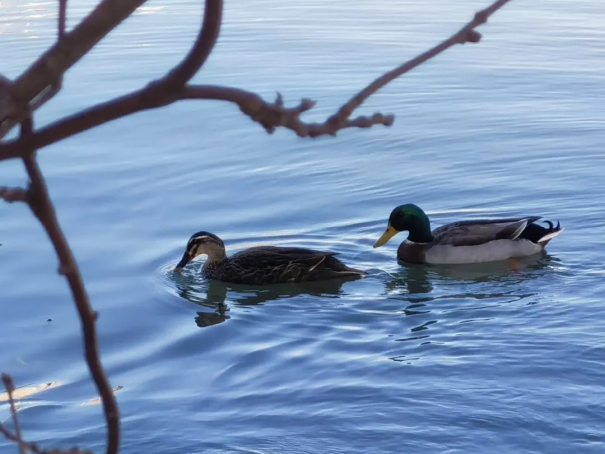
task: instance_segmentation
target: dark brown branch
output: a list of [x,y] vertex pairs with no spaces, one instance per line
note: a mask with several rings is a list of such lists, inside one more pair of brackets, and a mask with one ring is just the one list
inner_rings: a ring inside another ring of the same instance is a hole
[[22,450],[28,450],[36,454],[46,454],[44,450],[43,450],[38,447],[33,443],[26,442],[16,435],[12,433],[8,430],[0,423],[0,432],[4,435],[6,439],[15,443],[19,446],[20,453],[26,452]]
[[[316,102],[304,98],[296,108],[284,108],[280,96],[275,103],[266,102],[257,94],[236,88],[213,86],[187,86],[182,90],[177,90],[174,85],[166,83],[168,77],[175,85],[191,76],[191,72],[205,61],[211,48],[209,44],[203,45],[201,36],[207,36],[209,40],[216,40],[218,25],[213,21],[220,22],[222,2],[209,0],[206,5],[203,27],[196,44],[186,59],[165,78],[151,84],[146,88],[87,109],[46,126],[32,135],[31,140],[35,148],[42,148],[63,139],[108,122],[143,110],[160,107],[184,99],[211,99],[236,103],[244,113],[259,123],[270,133],[278,127],[284,127],[293,131],[300,137],[316,137],[322,135],[334,135],[339,130],[352,127],[365,128],[378,124],[389,126],[394,122],[394,116],[377,113],[370,117],[361,116],[350,120],[350,115],[370,96],[393,80],[456,44],[479,41],[481,35],[473,29],[486,22],[487,18],[511,0],[498,0],[487,8],[475,14],[474,18],[451,37],[436,46],[377,79],[356,95],[323,123],[305,123],[300,118],[300,114],[310,109]],[[20,157],[20,138],[0,145],[0,161]]]
[[65,33],[66,23],[66,16],[67,0],[59,0],[59,5],[58,28],[58,40],[60,41],[63,37]]
[[6,374],[2,374],[2,380],[8,395],[9,404],[13,418],[15,433],[12,433],[1,424],[0,425],[0,433],[4,435],[8,440],[14,442],[19,446],[20,454],[25,454],[28,450],[35,454],[92,454],[88,451],[81,450],[77,448],[72,448],[68,450],[60,450],[58,449],[46,450],[39,448],[36,444],[24,441],[21,436],[21,432],[14,400],[13,393],[15,389],[10,375]]
[[19,437],[9,431],[0,423],[0,432],[4,435],[6,439],[15,443],[19,446],[20,452],[23,452],[22,449],[29,450],[37,454],[47,454],[33,443],[29,443],[23,440]]
[[170,89],[175,90],[182,88],[199,70],[206,60],[217,41],[222,21],[223,0],[205,0],[205,6],[203,20],[198,36],[191,50],[181,63],[172,70],[159,82]]
[[[65,34],[66,0],[59,0],[59,42],[43,56],[23,75],[11,85],[11,93],[17,104],[23,105],[32,101],[29,109],[14,110],[11,118],[0,117],[0,137],[4,136],[14,125],[27,116],[27,111],[34,111],[54,96],[60,88],[62,75],[102,38],[146,0],[125,0],[118,6],[112,3],[116,0],[105,0],[70,33]],[[222,20],[223,0],[207,0],[205,4],[204,19],[194,46],[182,62],[164,77],[148,86],[148,94],[164,98],[163,105],[176,100],[169,96],[193,77],[206,60],[216,42]]]
[[20,447],[23,442],[22,440],[21,440],[7,429],[0,423],[0,432],[4,435],[6,439],[15,443],[19,444]]
[[91,48],[139,7],[146,0],[104,0],[70,32],[65,34],[64,38],[43,55],[21,76],[14,82],[13,95],[21,101],[31,100],[84,56]]
[[479,42],[481,38],[480,34],[474,30],[478,26],[484,24],[492,14],[511,0],[498,0],[490,6],[476,13],[472,20],[463,27],[456,33],[446,40],[441,43],[391,71],[388,72],[375,80],[364,89],[349,100],[346,104],[341,107],[337,113],[327,120],[326,125],[326,133],[333,133],[341,127],[355,110],[368,98],[390,82],[453,46],[457,44],[464,44],[468,42],[475,43]]
[[[33,101],[26,111],[33,112],[49,101],[61,90],[63,81],[63,74],[60,77],[42,91]],[[67,0],[59,0],[58,38],[58,42],[62,40],[65,37]],[[9,123],[2,126],[7,130],[11,127]],[[18,120],[25,117],[16,116],[14,121],[18,122]]]
[[21,188],[0,187],[0,198],[9,203],[16,202],[27,202],[27,191]]
[[[36,149],[49,144],[91,128],[139,111],[163,106],[178,100],[184,84],[196,73],[206,60],[217,39],[222,19],[222,0],[208,0],[205,4],[204,19],[195,44],[183,61],[163,78],[149,84],[146,88],[98,105],[80,112],[46,128],[47,134],[41,137],[39,132],[32,134],[31,145]],[[0,155],[0,160],[21,157],[21,144],[12,149],[12,155]],[[0,151],[7,145],[20,143],[21,138],[0,145]]]
[[351,114],[368,98],[390,82],[446,50],[456,44],[463,44],[469,42],[479,42],[481,35],[474,30],[477,26],[484,24],[491,15],[511,0],[498,0],[485,9],[476,13],[473,19],[452,36],[431,49],[378,78],[353,97],[325,122],[308,124],[301,121],[299,115],[303,112],[312,108],[315,102],[308,99],[303,99],[298,107],[287,109],[283,108],[283,102],[280,94],[275,103],[268,103],[264,101],[256,94],[232,88],[207,86],[187,87],[183,99],[210,99],[230,101],[238,104],[243,112],[259,123],[271,134],[279,126],[293,130],[299,137],[315,137],[328,134],[333,136],[339,130],[351,127],[370,127],[377,124],[389,126],[395,121],[393,116],[376,113],[371,117],[361,117],[350,119]]
[[[3,115],[0,119],[0,138],[4,136],[11,128],[29,115],[28,112],[42,105],[48,98],[49,88],[56,84],[65,72],[78,61],[98,42],[125,19],[146,0],[103,0],[86,18],[71,31],[63,35],[59,42],[37,59],[11,86],[11,94],[15,101],[15,109],[10,116]],[[22,109],[29,104],[29,109]]]
[[59,273],[65,276],[81,320],[84,342],[85,357],[92,377],[103,402],[105,417],[107,425],[107,439],[106,454],[117,454],[119,446],[119,417],[117,404],[113,393],[100,361],[96,331],[96,321],[98,314],[92,310],[77,264],[58,222],[54,208],[49,196],[45,182],[35,158],[35,147],[31,145],[32,121],[29,117],[21,124],[21,139],[24,144],[23,159],[27,173],[30,179],[30,185],[28,189],[28,203],[33,213],[39,220],[49,237],[55,249],[59,259]]
[[[205,85],[187,85],[180,99],[205,99],[227,101],[237,104],[242,112],[255,121],[261,124],[268,133],[273,133],[277,127],[283,127],[292,130],[300,137],[315,137],[327,134],[336,134],[329,130],[326,123],[306,123],[301,120],[300,115],[315,106],[316,102],[306,98],[302,99],[298,106],[287,108],[283,106],[283,99],[279,93],[275,102],[271,103],[264,101],[261,97],[254,93],[235,88]],[[370,117],[360,116],[354,119],[348,119],[340,125],[338,129],[353,128],[367,128],[377,125],[392,126],[395,116],[376,113]]]

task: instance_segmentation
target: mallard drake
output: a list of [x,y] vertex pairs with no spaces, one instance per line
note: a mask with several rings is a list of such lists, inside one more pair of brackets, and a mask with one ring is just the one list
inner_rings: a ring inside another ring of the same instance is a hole
[[179,271],[194,258],[204,254],[208,257],[203,267],[203,273],[207,278],[235,284],[259,285],[283,283],[294,283],[332,279],[357,277],[367,274],[363,271],[350,268],[334,257],[335,253],[317,251],[303,248],[266,246],[252,247],[227,257],[224,243],[219,237],[209,232],[201,231],[192,235],[187,244],[185,253],[174,271]]
[[400,261],[411,263],[442,264],[454,264],[477,263],[504,260],[532,255],[543,251],[548,242],[563,231],[558,222],[556,226],[551,222],[546,220],[547,228],[536,224],[540,216],[490,220],[473,220],[450,223],[431,231],[429,217],[415,204],[405,204],[395,208],[391,213],[386,231],[375,243],[374,248],[381,247],[400,231],[409,231],[409,236],[398,248],[397,256]]

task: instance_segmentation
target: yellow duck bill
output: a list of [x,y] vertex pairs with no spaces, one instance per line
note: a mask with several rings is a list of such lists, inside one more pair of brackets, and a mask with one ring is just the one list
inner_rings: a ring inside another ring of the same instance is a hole
[[388,242],[391,238],[395,236],[398,232],[395,228],[390,225],[389,224],[387,228],[385,231],[382,235],[375,243],[373,246],[375,248],[382,246]]

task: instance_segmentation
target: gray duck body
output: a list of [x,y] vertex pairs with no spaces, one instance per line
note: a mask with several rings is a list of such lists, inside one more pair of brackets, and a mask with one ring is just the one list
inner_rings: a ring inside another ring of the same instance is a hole
[[383,245],[400,232],[409,231],[408,238],[399,246],[397,254],[399,262],[435,264],[458,264],[491,262],[532,255],[543,251],[548,242],[563,231],[559,224],[555,227],[552,222],[546,220],[547,228],[535,223],[541,217],[535,216],[488,220],[483,219],[462,221],[448,224],[431,231],[429,218],[421,208],[413,204],[406,204],[396,207],[391,213],[386,230],[374,245],[375,248]]
[[[397,256],[400,261],[411,263],[453,264],[477,263],[502,260],[532,255],[543,251],[547,243],[562,230],[559,226],[555,227],[549,222],[550,228],[540,226],[534,223],[541,218],[537,215],[528,217],[500,219],[494,220],[474,220],[457,222],[444,225],[432,231],[433,241],[424,243],[419,243],[406,240],[398,248]],[[551,238],[543,238],[551,234]]]

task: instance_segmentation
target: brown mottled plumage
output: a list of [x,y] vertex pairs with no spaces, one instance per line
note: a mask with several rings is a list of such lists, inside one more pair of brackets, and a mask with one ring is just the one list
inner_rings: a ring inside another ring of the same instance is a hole
[[203,272],[207,278],[236,284],[262,285],[268,284],[310,282],[337,278],[359,277],[367,273],[362,271],[350,268],[336,258],[334,253],[291,247],[262,246],[250,248],[227,257],[224,244],[217,236],[207,232],[198,232],[191,237],[183,257],[175,270],[179,270],[195,257],[206,253],[208,257],[203,267]]

